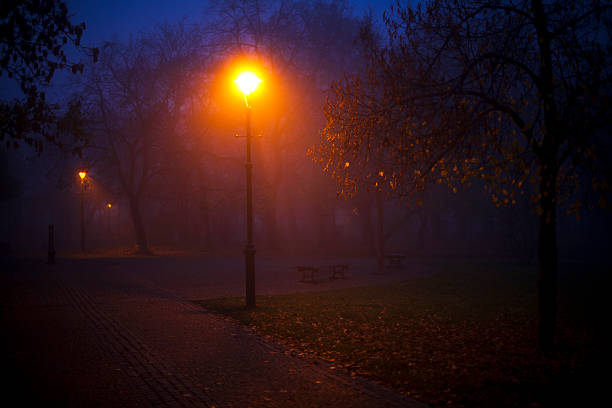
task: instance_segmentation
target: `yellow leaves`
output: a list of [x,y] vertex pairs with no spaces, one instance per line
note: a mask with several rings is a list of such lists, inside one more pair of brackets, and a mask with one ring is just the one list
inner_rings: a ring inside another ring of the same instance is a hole
[[351,164],[347,161],[346,163],[345,161],[344,168],[348,168],[350,165]]

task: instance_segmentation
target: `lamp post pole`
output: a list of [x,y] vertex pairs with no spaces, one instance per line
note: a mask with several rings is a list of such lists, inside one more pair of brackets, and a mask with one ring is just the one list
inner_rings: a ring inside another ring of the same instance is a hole
[[80,170],[79,175],[81,183],[80,212],[80,238],[81,250],[84,254],[85,250],[85,236],[84,213],[84,204],[85,182],[86,172]]
[[85,253],[85,238],[84,217],[84,183],[82,179],[81,182],[81,189],[80,210],[80,231],[81,251]]
[[255,249],[253,241],[253,214],[252,173],[251,150],[251,107],[247,105],[246,116],[246,162],[245,166],[246,172],[246,202],[247,206],[246,210],[247,222],[247,243],[245,248],[246,284],[246,304],[247,308],[253,308],[256,306],[255,297],[255,267],[254,263],[255,253]]
[[246,172],[246,196],[247,206],[246,210],[247,224],[247,241],[245,249],[245,265],[246,308],[253,308],[256,306],[255,293],[255,267],[254,263],[255,253],[255,249],[253,241],[253,214],[252,173],[251,148],[251,107],[248,102],[247,96],[255,91],[261,80],[257,75],[249,71],[243,71],[234,81],[243,94],[246,107],[246,121],[245,125],[246,137],[246,162],[245,166]]

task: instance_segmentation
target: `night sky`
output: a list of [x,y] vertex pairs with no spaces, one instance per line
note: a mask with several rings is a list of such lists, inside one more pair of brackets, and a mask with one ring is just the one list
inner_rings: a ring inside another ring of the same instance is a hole
[[[204,10],[207,2],[203,0],[183,0],[179,1],[157,0],[135,0],[131,1],[113,0],[73,0],[67,2],[69,9],[73,16],[72,23],[86,22],[87,28],[83,37],[83,44],[93,44],[112,39],[115,35],[120,39],[127,39],[132,34],[136,34],[141,31],[149,31],[156,23],[173,22],[185,18],[189,21],[198,19],[204,15]],[[379,18],[394,0],[353,0],[348,2],[354,5],[355,13],[359,15],[367,12],[368,8],[372,9],[375,18]]]
[[[86,27],[82,39],[82,45],[97,47],[106,41],[118,40],[123,41],[127,40],[131,35],[136,36],[141,32],[150,32],[156,24],[177,22],[183,19],[187,21],[200,21],[204,16],[207,5],[207,0],[183,0],[179,1],[159,0],[72,0],[66,2],[73,25],[86,22]],[[348,0],[354,8],[355,15],[364,15],[370,8],[375,18],[382,24],[382,14],[396,0]],[[63,99],[63,85],[70,76],[67,72],[57,72],[48,93],[48,97]],[[4,96],[19,96],[20,92],[15,82],[2,77],[0,81],[0,93]],[[80,54],[67,46],[68,55],[78,59]]]

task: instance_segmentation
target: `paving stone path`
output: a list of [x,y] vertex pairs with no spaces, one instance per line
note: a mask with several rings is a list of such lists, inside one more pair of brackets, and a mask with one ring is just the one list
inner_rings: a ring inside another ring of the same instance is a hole
[[[57,265],[49,266],[38,260],[2,260],[0,278],[0,308],[3,325],[3,353],[13,377],[5,385],[8,391],[24,403],[71,407],[422,407],[420,403],[372,382],[339,369],[332,369],[327,362],[297,355],[293,350],[278,344],[231,320],[204,310],[188,300],[218,294],[224,280],[227,295],[241,290],[240,278],[240,260],[219,262],[199,258],[177,259],[101,259],[59,260]],[[299,286],[292,275],[280,279],[276,270],[286,270],[287,266],[274,261],[260,269],[270,273],[261,273],[261,291],[278,292],[313,290],[313,286]],[[368,283],[372,276],[356,272],[344,282],[326,284],[331,287]]]

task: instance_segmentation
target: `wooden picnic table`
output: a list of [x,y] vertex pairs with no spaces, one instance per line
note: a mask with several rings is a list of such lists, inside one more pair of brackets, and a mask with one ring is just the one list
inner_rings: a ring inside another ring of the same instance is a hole
[[387,254],[385,256],[388,261],[388,268],[401,268],[403,267],[402,260],[406,257],[405,255],[397,254]]
[[311,281],[309,282],[315,283],[315,272],[318,272],[319,268],[312,266],[297,266],[296,268],[299,274],[300,273],[301,273],[301,277],[299,281],[302,282]]
[[345,280],[349,265],[347,264],[331,264],[333,265],[313,266],[296,266],[297,272],[301,274],[299,282],[307,282],[316,283],[315,277],[315,273],[317,273],[322,269],[328,269],[330,273],[329,279],[332,280],[341,278]]

